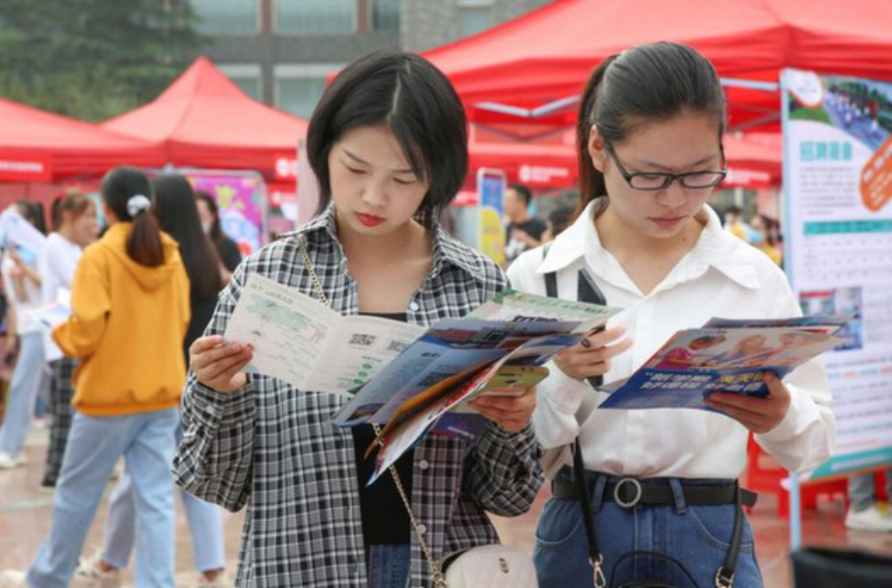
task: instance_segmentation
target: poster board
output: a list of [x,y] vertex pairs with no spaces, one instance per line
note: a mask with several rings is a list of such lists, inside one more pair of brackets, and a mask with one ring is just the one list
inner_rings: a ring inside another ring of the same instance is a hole
[[479,168],[477,175],[477,184],[479,209],[478,222],[477,249],[504,268],[506,264],[505,245],[505,228],[503,223],[504,209],[504,197],[507,186],[507,180],[506,175],[503,171],[490,168]]
[[251,171],[226,171],[187,169],[181,169],[176,172],[183,174],[191,183],[195,191],[204,191],[214,197],[219,209],[219,216],[223,232],[237,243],[243,257],[251,254],[269,241],[268,214],[265,182],[259,173]]
[[837,430],[833,457],[809,475],[808,479],[827,478],[892,466],[892,203],[892,84],[848,77],[823,75],[795,70],[785,70],[782,75],[784,158],[786,217],[785,268],[805,314],[834,313],[857,313],[857,317],[842,333],[846,342],[824,356],[831,383]]

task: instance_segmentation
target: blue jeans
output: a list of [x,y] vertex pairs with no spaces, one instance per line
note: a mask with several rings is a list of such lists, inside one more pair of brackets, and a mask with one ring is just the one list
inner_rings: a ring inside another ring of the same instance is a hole
[[[679,478],[665,479],[675,492],[675,505],[641,505],[628,509],[602,499],[605,482],[615,482],[620,478],[590,473],[589,482],[599,547],[604,557],[604,571],[610,586],[636,579],[656,579],[684,588],[707,588],[715,585],[714,578],[728,551],[736,509],[734,505],[708,506],[689,506],[684,503]],[[559,500],[551,498],[545,505],[538,522],[534,557],[540,588],[572,588],[592,585],[592,568],[588,561],[588,550],[580,503],[574,500]],[[734,588],[762,588],[762,577],[755,557],[752,530],[746,521],[736,571]],[[681,568],[667,559],[644,555],[621,557],[633,551],[658,553],[676,560],[691,577],[693,584]],[[698,484],[723,483],[728,481],[686,480]],[[559,473],[559,479],[570,480],[567,468]]]
[[49,535],[41,547],[27,575],[27,583],[34,588],[66,588],[72,578],[88,532],[116,461],[122,454],[125,458],[128,473],[132,477],[138,523],[136,534],[137,559],[135,581],[136,588],[174,588],[175,518],[173,499],[173,482],[170,469],[175,449],[174,430],[179,420],[177,410],[169,410],[115,417],[90,417],[77,413],[74,418],[54,499],[54,507]]
[[37,398],[43,390],[48,390],[50,380],[47,365],[45,361],[43,333],[33,332],[21,335],[19,356],[13,372],[9,390],[8,402],[0,433],[0,451],[13,459],[19,456],[25,443],[34,412]]
[[[126,568],[134,545],[136,530],[136,512],[131,475],[124,473],[110,496],[110,501],[104,536],[104,544],[101,560],[119,569]],[[197,569],[201,572],[223,569],[225,565],[225,550],[221,514],[217,506],[199,499],[187,492],[179,490],[184,505],[192,537],[193,555]],[[177,444],[181,441],[183,435],[182,428],[179,424],[176,429],[175,439]]]
[[[876,503],[875,486],[875,478],[873,473],[859,475],[854,475],[849,478],[848,485],[849,496],[851,508],[856,512],[860,512],[868,509]],[[892,500],[892,468],[885,470],[886,495]]]
[[408,584],[410,565],[410,544],[382,545],[375,544],[366,547],[366,555],[368,570],[368,588],[405,588]]

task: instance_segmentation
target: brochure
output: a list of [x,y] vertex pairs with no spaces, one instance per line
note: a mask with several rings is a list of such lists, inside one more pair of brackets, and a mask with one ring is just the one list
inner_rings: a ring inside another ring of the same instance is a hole
[[472,440],[489,422],[467,403],[478,394],[517,395],[544,379],[549,371],[543,367],[557,352],[578,343],[584,335],[603,327],[617,309],[505,290],[464,318],[443,320],[428,328],[375,317],[343,316],[302,293],[254,273],[248,279],[223,338],[254,346],[254,355],[248,371],[280,379],[300,390],[346,394],[352,398],[332,419],[336,425],[348,427],[372,422],[384,426],[374,479],[432,428],[438,434]]
[[254,355],[246,371],[280,379],[300,390],[347,394],[374,376],[426,330],[422,327],[370,316],[344,316],[294,289],[259,275],[250,274],[224,334],[224,339],[254,346]]
[[610,395],[598,408],[644,409],[649,408],[689,408],[713,410],[703,402],[713,391],[730,392],[763,397],[769,394],[762,374],[768,370],[781,379],[804,363],[841,344],[845,339],[834,335],[853,317],[833,315],[779,320],[742,320],[712,319],[702,328],[679,331],[631,377],[599,388]]
[[433,326],[376,377],[362,387],[351,401],[335,418],[335,423],[346,427],[370,422],[386,426],[382,434],[383,449],[378,453],[374,480],[428,431],[452,437],[472,439],[487,425],[486,419],[470,410],[468,401],[479,394],[504,394],[524,390],[545,378],[548,372],[543,366],[558,352],[579,342],[584,335],[602,327],[619,310],[580,302],[560,300],[506,290],[463,319],[447,319]]
[[67,321],[71,313],[71,308],[58,302],[53,302],[34,308],[23,313],[23,320],[27,321],[39,326],[45,330],[52,330]]
[[34,267],[46,243],[46,237],[19,214],[14,206],[10,206],[0,214],[0,248],[5,249],[12,246],[25,264]]

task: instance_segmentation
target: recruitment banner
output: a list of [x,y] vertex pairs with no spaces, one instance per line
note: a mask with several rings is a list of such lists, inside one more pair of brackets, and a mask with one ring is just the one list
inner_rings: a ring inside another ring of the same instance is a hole
[[0,181],[17,182],[51,182],[53,176],[52,157],[48,155],[34,155],[12,154],[0,154]]
[[846,341],[824,356],[832,386],[837,433],[834,457],[811,475],[820,478],[892,465],[892,203],[892,84],[848,77],[828,76],[788,69],[782,76],[783,95],[784,179],[786,208],[786,269],[806,314],[857,313],[857,318],[842,333]]
[[506,265],[505,246],[505,228],[503,223],[504,207],[504,195],[507,184],[505,173],[500,170],[485,168],[479,168],[477,175],[478,199],[479,206],[478,231],[478,250],[503,267]]

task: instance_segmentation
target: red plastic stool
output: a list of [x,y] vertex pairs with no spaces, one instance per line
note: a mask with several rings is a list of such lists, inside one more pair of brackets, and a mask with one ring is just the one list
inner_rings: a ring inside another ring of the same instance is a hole
[[[755,492],[762,494],[767,493],[776,495],[778,500],[777,513],[779,518],[789,518],[789,493],[782,483],[788,476],[788,472],[781,467],[772,457],[763,451],[751,434],[748,442],[747,465],[743,478],[743,486]],[[848,484],[847,479],[840,479],[823,482],[808,483],[800,487],[801,509],[817,509],[818,497],[823,495],[830,496],[841,494],[848,509]]]
[[877,502],[889,502],[892,497],[888,496],[886,492],[886,485],[885,481],[887,475],[885,471],[879,471],[875,473],[875,494]]

